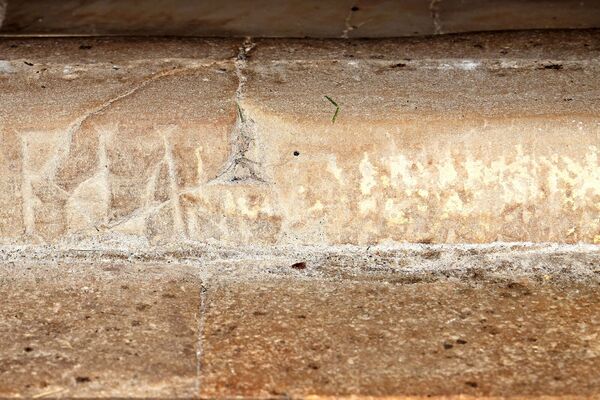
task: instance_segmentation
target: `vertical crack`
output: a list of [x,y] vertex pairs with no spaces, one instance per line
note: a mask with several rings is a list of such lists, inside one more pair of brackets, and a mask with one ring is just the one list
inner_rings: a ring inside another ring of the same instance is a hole
[[237,109],[236,121],[231,134],[231,147],[230,156],[221,172],[212,180],[208,183],[236,183],[241,182],[253,184],[258,184],[266,183],[260,172],[260,163],[251,159],[250,152],[256,138],[256,125],[254,121],[247,113],[243,105],[243,101],[245,96],[245,87],[247,80],[245,73],[248,63],[249,54],[256,45],[249,36],[244,41],[239,48],[239,51],[234,62],[236,75],[238,79],[238,86],[235,93],[235,101]]
[[196,392],[197,396],[202,397],[202,359],[204,351],[203,344],[203,336],[205,323],[206,303],[206,295],[207,289],[202,282],[201,284],[200,291],[199,297],[200,296],[199,314],[198,321],[198,336],[196,354]]
[[440,8],[441,0],[431,0],[429,6],[429,10],[431,14],[432,22],[433,24],[434,34],[441,34],[442,32],[442,27],[440,15]]

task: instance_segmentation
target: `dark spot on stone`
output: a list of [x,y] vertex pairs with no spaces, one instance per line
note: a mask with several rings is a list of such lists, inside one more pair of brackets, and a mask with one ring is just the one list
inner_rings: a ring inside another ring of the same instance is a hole
[[495,327],[487,325],[484,325],[482,329],[491,335],[496,335],[500,333],[500,331]]
[[19,46],[15,44],[12,44],[8,47],[12,48],[16,48]]
[[453,348],[453,345],[450,343],[444,343],[443,346],[445,350],[448,350]]
[[467,342],[466,340],[462,339],[457,339],[456,342],[458,344],[466,344]]
[[267,313],[263,311],[254,311],[253,314],[255,316],[263,316],[267,315]]
[[45,85],[41,85],[41,88],[45,89],[47,87]]
[[531,295],[531,291],[524,285],[517,282],[509,282],[511,283],[507,284],[507,288],[514,292],[523,296],[526,296]]
[[92,49],[92,46],[90,45],[81,45],[80,44],[79,49],[83,50],[87,50]]
[[291,265],[291,268],[299,270],[303,270],[306,269],[307,266],[305,262],[298,262]]
[[114,70],[118,70],[121,68],[114,66],[111,68]]
[[464,383],[466,384],[466,385],[471,387],[474,388],[478,387],[478,386],[477,382],[469,381],[468,381]]
[[546,64],[541,68],[539,69],[544,69],[559,70],[563,69],[563,65],[562,64],[550,63],[551,64]]
[[33,351],[33,348],[29,346],[25,347],[24,350],[25,352],[29,352]]
[[472,45],[474,46],[473,47],[481,49],[485,48],[484,47],[481,43],[476,43]]
[[129,289],[130,288],[126,285],[122,285],[121,288],[122,289],[127,290],[125,289]]
[[440,258],[441,254],[441,252],[433,250],[431,250],[424,252],[422,255],[423,258],[428,259],[436,260]]
[[163,296],[161,297],[171,299],[173,299],[177,297],[173,294],[169,293],[166,293],[161,295]]
[[315,363],[309,363],[308,366],[308,368],[315,370],[318,370],[319,369],[319,365]]
[[391,68],[401,68],[406,67],[407,64],[405,63],[397,63],[393,65],[392,64]]
[[354,12],[359,11],[359,7],[358,6],[354,6],[350,9]]
[[135,327],[136,326],[140,326],[141,324],[141,322],[137,320],[135,320],[131,322],[131,325]]
[[91,381],[92,380],[88,377],[84,376],[79,376],[75,378],[76,383],[80,384],[83,383],[87,383]]
[[24,61],[24,65],[25,64],[29,66],[33,66],[34,64],[30,62]]
[[139,304],[137,304],[135,308],[139,311],[144,311],[151,307],[150,305],[141,303]]
[[300,155],[299,151],[295,151],[294,150],[293,155],[297,157],[298,156]]
[[306,316],[301,314],[302,315],[297,315],[296,318],[301,319],[306,319]]

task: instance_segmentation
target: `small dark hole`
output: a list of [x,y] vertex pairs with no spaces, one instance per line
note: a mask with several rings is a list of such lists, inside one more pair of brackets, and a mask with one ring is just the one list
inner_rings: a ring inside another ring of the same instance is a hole
[[449,343],[444,343],[443,345],[444,349],[449,350],[447,349],[452,349],[453,347],[453,345]]
[[563,69],[563,65],[562,64],[558,64],[552,63],[551,64],[547,64],[543,66],[543,69],[559,70]]
[[478,384],[476,382],[470,381],[468,381],[464,383],[466,384],[466,385],[471,387],[474,388],[478,387]]
[[458,339],[457,338],[456,343],[461,344],[466,344],[467,342],[466,340],[462,339]]
[[81,377],[76,377],[75,379],[76,383],[86,383],[91,381],[92,380],[88,377],[85,376]]
[[354,5],[351,9],[353,12],[354,10],[354,12],[359,10],[359,7],[355,6]]
[[25,64],[29,66],[33,66],[34,64],[30,62],[24,61],[24,65]]
[[300,155],[299,151],[295,151],[294,150],[293,155],[297,157],[298,156]]
[[26,352],[30,352],[33,351],[33,348],[28,346],[24,348],[25,353]]
[[307,266],[305,262],[299,262],[291,265],[291,268],[299,270],[303,270],[306,269]]
[[92,48],[92,46],[90,45],[81,45],[80,44],[79,49],[86,50],[88,50]]

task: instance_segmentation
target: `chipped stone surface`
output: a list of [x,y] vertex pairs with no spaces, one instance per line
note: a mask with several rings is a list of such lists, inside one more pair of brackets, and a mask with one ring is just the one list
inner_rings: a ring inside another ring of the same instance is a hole
[[[600,75],[598,31],[462,35],[429,39],[393,39],[373,41],[224,40],[178,39],[3,39],[0,43],[3,64],[0,74],[0,139],[1,200],[0,239],[3,243],[53,243],[73,237],[102,239],[116,235],[158,243],[185,241],[226,245],[365,244],[404,242],[486,243],[496,241],[568,242],[600,243],[600,169],[598,156],[600,121],[597,116]],[[335,122],[331,123],[335,107],[323,96],[330,96],[341,108]]]
[[117,265],[108,263],[89,268],[74,264],[44,265],[1,264],[0,270],[0,398],[29,397],[148,397],[177,398],[194,396],[197,392],[197,346],[200,300],[200,281],[193,269],[175,266],[155,266]]
[[252,2],[237,0],[214,2],[186,0],[146,0],[142,6],[135,0],[83,0],[58,2],[51,0],[8,0],[8,13],[3,31],[9,34],[18,34],[155,35],[223,36],[292,37],[395,37],[488,30],[564,28],[600,28],[599,8],[596,1],[564,0],[329,0],[325,3],[319,0],[256,0]]

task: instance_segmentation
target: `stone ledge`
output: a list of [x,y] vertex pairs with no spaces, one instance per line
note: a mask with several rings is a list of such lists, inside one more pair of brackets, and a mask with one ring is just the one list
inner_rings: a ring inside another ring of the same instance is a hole
[[[480,34],[422,39],[344,41],[156,39],[2,39],[1,44],[0,97],[4,106],[0,113],[0,242],[7,244],[55,243],[70,237],[100,238],[121,235],[155,243],[218,242],[224,245],[364,245],[389,242],[456,243],[523,242],[600,242],[600,182],[598,152],[600,121],[597,116],[600,67],[597,30],[564,32]],[[336,107],[323,96],[329,96],[341,109],[332,123]]]
[[[282,256],[250,255],[245,258],[190,262],[88,258],[73,262],[58,258],[0,261],[0,398],[33,397],[69,398],[80,397],[242,398],[471,399],[593,399],[600,394],[597,365],[600,354],[600,302],[597,252],[578,253],[572,248],[529,248],[521,253],[518,246],[505,251],[472,245],[468,256],[456,257],[458,251],[434,246],[396,257],[380,252],[362,255],[350,251],[322,259],[320,264],[309,258],[286,259]],[[594,272],[586,277],[570,275],[568,271],[585,267]],[[410,266],[397,266],[399,259]]]

